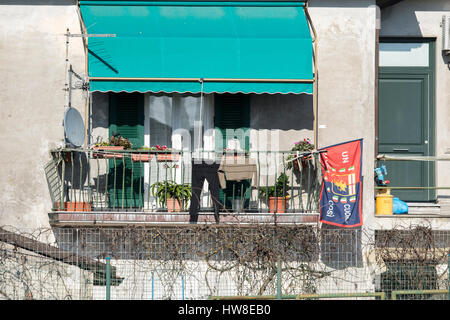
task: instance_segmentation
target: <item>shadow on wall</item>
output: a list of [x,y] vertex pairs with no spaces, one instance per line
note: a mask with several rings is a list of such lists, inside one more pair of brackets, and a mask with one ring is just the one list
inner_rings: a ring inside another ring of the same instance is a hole
[[421,37],[422,33],[414,9],[406,10],[404,9],[400,11],[396,6],[391,6],[381,10],[381,24],[380,37],[393,35],[394,36],[414,36]]
[[447,66],[447,67],[450,71],[450,54],[445,55],[443,51],[442,53],[442,57],[443,61]]
[[81,199],[85,196],[82,192],[86,185],[89,168],[88,160],[85,152],[78,152],[74,151],[73,153],[68,152],[63,155],[63,160],[59,163],[58,168],[58,173],[61,179],[64,183],[64,201],[85,201]]
[[313,123],[314,119],[313,112],[313,96],[305,94],[298,95],[290,94],[285,95],[279,94],[272,95],[266,94],[259,95],[252,95],[251,106],[251,128],[259,130],[267,129],[268,130],[300,130],[304,129],[309,130],[313,130]]
[[[423,37],[420,25],[417,18],[418,13],[429,12],[441,12],[443,16],[450,8],[448,0],[434,0],[432,1],[398,1],[393,5],[387,6],[381,9],[381,25],[380,36],[404,36]],[[438,18],[434,23],[440,24],[440,14],[437,14]],[[438,37],[441,36],[439,31]]]

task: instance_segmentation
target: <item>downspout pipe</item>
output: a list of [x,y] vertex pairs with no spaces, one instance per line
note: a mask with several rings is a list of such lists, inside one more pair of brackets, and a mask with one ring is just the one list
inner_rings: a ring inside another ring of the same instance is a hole
[[312,22],[312,20],[308,10],[309,5],[307,0],[305,0],[304,10],[309,26],[313,36],[313,62],[314,74],[313,81],[314,79],[313,88],[313,104],[314,122],[313,126],[314,134],[314,145],[317,150],[319,148],[318,125],[318,117],[319,113],[318,102],[318,60],[318,40],[317,33]]
[[375,113],[375,141],[374,152],[376,158],[378,154],[378,134],[379,134],[378,130],[379,116],[378,118],[379,110],[379,53],[379,35],[381,27],[381,11],[379,6],[375,6],[376,13],[375,30],[375,91],[374,93],[375,97],[374,101],[375,107],[374,113]]
[[82,39],[85,53],[84,57],[85,73],[85,77],[84,81],[87,86],[87,93],[85,101],[85,118],[84,116],[85,124],[85,143],[86,149],[90,141],[90,129],[89,131],[90,125],[90,106],[89,102],[92,98],[89,90],[88,55],[88,43],[87,30],[83,19],[81,13],[80,4],[78,0],[76,2],[76,8],[80,25],[81,31],[85,36]]

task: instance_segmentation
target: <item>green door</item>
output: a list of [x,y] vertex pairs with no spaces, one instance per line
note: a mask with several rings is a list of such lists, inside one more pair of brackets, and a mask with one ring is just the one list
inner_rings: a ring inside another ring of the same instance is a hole
[[[430,42],[427,48],[429,47],[429,57],[428,66],[380,66],[379,73],[379,100],[378,123],[378,153],[387,155],[412,157],[417,156],[434,156],[434,114],[433,91],[434,86],[433,79],[433,61],[434,43]],[[392,194],[404,201],[435,201],[435,190],[422,188],[425,187],[434,187],[435,183],[434,172],[434,164],[429,161],[413,161],[380,161],[379,165],[386,164],[391,187],[420,187],[416,189],[402,189],[392,190]]]
[[[144,165],[138,162],[131,161],[130,157],[125,157],[121,159],[110,159],[108,180],[109,190],[109,200],[111,208],[134,208],[143,206],[143,183]],[[143,146],[144,142],[144,95],[139,93],[116,93],[110,94],[109,111],[109,136],[118,134],[123,137],[128,138],[132,144],[133,149]]]
[[[250,145],[250,96],[243,94],[216,94],[214,104],[214,123],[216,132],[215,135],[215,145],[216,151],[221,151],[228,146],[228,140],[237,139],[242,150],[249,151]],[[244,208],[248,207],[250,196],[250,181],[235,182],[228,181],[225,189],[220,189],[220,200],[227,210],[233,208],[233,199],[241,199]]]

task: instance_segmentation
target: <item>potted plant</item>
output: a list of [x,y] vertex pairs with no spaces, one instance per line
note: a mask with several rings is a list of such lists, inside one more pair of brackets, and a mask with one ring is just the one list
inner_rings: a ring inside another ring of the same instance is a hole
[[64,209],[61,208],[61,203],[56,201],[55,206],[57,210],[72,211],[91,211],[92,209],[92,204],[88,202],[80,201],[65,201],[64,204]]
[[259,197],[268,200],[269,210],[271,212],[285,213],[287,208],[287,201],[290,197],[288,192],[289,186],[289,178],[285,173],[281,173],[278,177],[274,186],[262,187],[259,191]]
[[185,209],[186,201],[190,199],[191,195],[191,187],[189,183],[183,184],[179,184],[173,181],[166,180],[166,181],[154,183],[151,187],[151,191],[153,196],[157,198],[161,206],[167,205],[168,212],[179,212]]
[[308,167],[311,163],[312,158],[311,155],[307,155],[303,156],[299,159],[298,159],[293,160],[297,155],[295,154],[298,152],[309,152],[313,150],[314,148],[314,144],[312,144],[309,138],[306,138],[301,141],[295,142],[294,147],[290,150],[296,153],[290,155],[285,159],[288,160],[292,160],[292,161],[287,162],[286,168],[289,169],[295,168],[295,170],[300,171],[299,164],[300,161],[301,163],[303,168],[304,168]]
[[157,161],[168,161],[166,162],[178,161],[180,157],[180,153],[178,152],[174,153],[173,150],[172,150],[165,145],[161,146],[160,145],[156,145],[156,151],[160,151],[157,154]]
[[113,153],[116,151],[121,151],[127,149],[131,149],[132,145],[129,139],[122,137],[119,135],[112,135],[109,141],[96,143],[93,148],[95,150],[102,151],[104,152],[94,152],[93,155],[94,158],[121,158],[124,156],[121,154]]

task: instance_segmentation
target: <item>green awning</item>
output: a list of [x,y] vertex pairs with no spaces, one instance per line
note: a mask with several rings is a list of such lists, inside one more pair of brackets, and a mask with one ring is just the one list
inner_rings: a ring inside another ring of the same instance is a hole
[[111,92],[149,92],[232,93],[313,93],[313,51],[311,35],[302,2],[161,2],[139,1],[80,1],[81,14],[88,34],[94,35],[88,38],[88,63],[91,91]]

